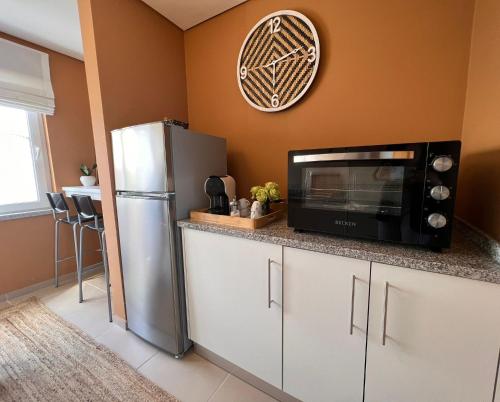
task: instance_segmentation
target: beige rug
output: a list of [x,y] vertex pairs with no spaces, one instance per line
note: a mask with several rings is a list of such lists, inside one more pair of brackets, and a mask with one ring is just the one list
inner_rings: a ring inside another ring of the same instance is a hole
[[36,299],[33,298],[19,304],[0,310],[0,401],[177,401],[176,399],[136,372],[111,351],[95,342],[88,336],[53,313]]

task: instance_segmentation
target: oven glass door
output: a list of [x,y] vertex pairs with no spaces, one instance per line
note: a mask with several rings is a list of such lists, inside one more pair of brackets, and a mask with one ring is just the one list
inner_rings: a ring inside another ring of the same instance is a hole
[[419,243],[422,210],[423,188],[425,180],[426,148],[417,143],[400,145],[349,150],[298,151],[289,153],[289,225],[299,229],[317,231],[354,237],[409,243]]
[[302,187],[304,191],[303,207],[308,208],[335,211],[364,213],[371,215],[380,215],[401,216],[403,197],[405,166],[354,166],[352,167],[309,167],[302,169]]

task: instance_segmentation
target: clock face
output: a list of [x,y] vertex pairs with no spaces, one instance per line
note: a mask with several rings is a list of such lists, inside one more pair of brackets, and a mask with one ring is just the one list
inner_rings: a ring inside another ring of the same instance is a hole
[[248,34],[241,48],[238,60],[237,71],[238,84],[244,98],[253,107],[264,112],[274,112],[286,109],[294,104],[305,94],[315,77],[318,66],[320,53],[319,40],[316,30],[310,20],[300,13],[289,10],[283,10],[271,14],[260,20]]

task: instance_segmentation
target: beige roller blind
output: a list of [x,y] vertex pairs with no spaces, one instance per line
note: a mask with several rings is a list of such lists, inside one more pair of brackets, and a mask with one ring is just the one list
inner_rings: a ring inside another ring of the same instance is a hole
[[0,38],[0,105],[19,108],[29,111],[38,112],[51,115],[54,114],[55,102],[50,76],[49,58],[48,54]]

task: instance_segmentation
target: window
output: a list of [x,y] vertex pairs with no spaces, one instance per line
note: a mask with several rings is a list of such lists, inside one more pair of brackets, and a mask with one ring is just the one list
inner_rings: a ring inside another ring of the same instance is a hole
[[10,107],[0,106],[0,215],[30,211],[49,208],[49,206],[45,192],[50,190],[50,173],[48,165],[47,151],[44,138],[44,128],[41,114]]

